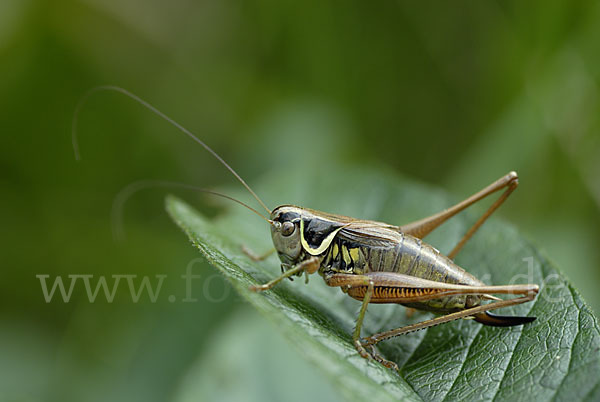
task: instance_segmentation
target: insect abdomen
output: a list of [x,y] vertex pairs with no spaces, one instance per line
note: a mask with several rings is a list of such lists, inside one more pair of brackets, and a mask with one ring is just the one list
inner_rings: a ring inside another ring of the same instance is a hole
[[[433,247],[419,239],[399,232],[396,242],[389,242],[379,245],[362,245],[339,239],[333,243],[325,259],[331,269],[337,272],[345,272],[357,274],[381,271],[398,273],[444,283],[461,284],[476,286],[480,286],[484,284],[459,267]],[[420,302],[403,303],[415,308],[442,312],[459,310],[479,304],[479,298],[475,296],[451,296]]]
[[482,285],[481,282],[458,266],[432,246],[415,237],[400,233],[398,241],[385,247],[371,247],[365,249],[366,261],[365,272],[381,271],[394,272],[440,282],[456,284]]

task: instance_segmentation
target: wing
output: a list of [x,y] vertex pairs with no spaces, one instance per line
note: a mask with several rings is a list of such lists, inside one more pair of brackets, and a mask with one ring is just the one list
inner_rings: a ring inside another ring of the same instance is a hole
[[389,245],[390,243],[394,244],[402,240],[402,233],[392,228],[387,225],[372,221],[354,221],[345,225],[340,232],[341,235],[346,237],[350,240],[362,243],[369,242],[369,244],[380,243],[380,245]]
[[328,212],[319,211],[308,208],[302,208],[305,210],[317,216],[333,221],[339,222],[345,224],[362,224],[368,226],[375,226],[389,229],[393,231],[400,232],[400,227],[382,222],[370,220],[359,219],[342,215],[327,213]]

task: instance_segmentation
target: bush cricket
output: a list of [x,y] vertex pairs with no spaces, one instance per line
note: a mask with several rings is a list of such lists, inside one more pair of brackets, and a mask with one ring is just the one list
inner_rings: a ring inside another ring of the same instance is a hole
[[[76,133],[77,115],[86,99],[94,92],[105,90],[117,91],[135,100],[183,132],[203,147],[230,171],[268,213],[267,217],[241,201],[209,190],[200,190],[237,202],[260,216],[269,223],[274,248],[281,262],[282,274],[266,284],[252,286],[251,290],[258,292],[270,289],[284,279],[318,272],[327,285],[340,288],[343,292],[362,303],[352,336],[354,346],[362,357],[375,360],[389,368],[398,369],[396,363],[387,360],[374,349],[379,342],[407,333],[463,318],[472,318],[481,324],[499,327],[521,325],[534,321],[535,317],[500,316],[491,314],[491,310],[516,305],[533,300],[540,289],[536,284],[488,286],[454,263],[454,258],[472,236],[498,207],[505,201],[518,185],[518,175],[511,172],[459,203],[439,213],[402,226],[332,214],[292,205],[283,205],[270,210],[243,179],[214,151],[196,136],[147,102],[123,88],[111,86],[93,88],[80,100],[73,122],[73,144],[75,155],[79,159]],[[447,256],[421,240],[453,216],[484,198],[501,190],[505,191],[471,227]],[[439,317],[361,338],[361,328],[369,303],[391,303],[436,313]],[[504,301],[492,294],[521,295]],[[247,255],[258,262],[270,254],[257,257],[246,250]],[[485,299],[491,303],[482,304]]]

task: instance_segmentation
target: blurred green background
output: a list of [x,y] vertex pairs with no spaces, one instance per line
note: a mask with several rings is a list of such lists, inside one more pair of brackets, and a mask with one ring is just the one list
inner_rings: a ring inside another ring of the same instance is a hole
[[[339,2],[92,0],[70,1],[3,0],[0,4],[0,155],[2,274],[0,281],[0,400],[112,401],[211,400],[334,400],[337,393],[282,340],[275,328],[241,301],[207,263],[194,264],[196,303],[180,302],[186,293],[180,276],[199,255],[164,212],[164,196],[172,191],[212,214],[220,212],[214,203],[188,191],[145,187],[131,196],[123,208],[123,238],[114,239],[110,213],[116,194],[138,180],[173,180],[203,187],[239,187],[229,173],[205,151],[145,109],[121,95],[102,91],[89,99],[79,117],[81,162],[75,161],[71,144],[71,124],[76,104],[90,87],[103,84],[120,85],[138,94],[199,135],[252,184],[271,170],[294,169],[326,159],[381,166],[445,189],[457,197],[465,197],[509,171],[519,171],[521,187],[498,212],[535,242],[577,286],[595,311],[600,311],[600,160],[600,116],[598,84],[600,77],[600,5],[597,1],[491,2]],[[168,275],[156,304],[144,296],[135,304],[126,291],[120,290],[112,304],[101,296],[91,304],[82,286],[75,286],[69,304],[57,298],[46,304],[37,274],[58,275],[82,274],[111,276],[117,274]]]

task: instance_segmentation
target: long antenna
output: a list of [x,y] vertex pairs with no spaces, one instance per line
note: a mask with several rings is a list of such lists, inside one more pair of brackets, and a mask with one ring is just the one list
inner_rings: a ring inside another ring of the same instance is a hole
[[184,183],[158,180],[141,180],[129,184],[119,191],[113,201],[111,212],[111,224],[113,231],[113,237],[117,240],[121,240],[124,238],[123,223],[123,214],[124,206],[128,199],[137,192],[144,189],[155,187],[164,187],[179,188],[206,193],[224,198],[235,202],[255,213],[270,224],[274,223],[255,209],[243,202],[227,195],[215,191],[202,188]]
[[93,94],[100,91],[114,91],[123,94],[139,103],[181,131],[203,147],[210,153],[233,174],[267,212],[271,215],[271,211],[235,170],[228,165],[216,152],[191,132],[171,118],[143,99],[121,87],[110,85],[105,85],[92,88],[86,92],[77,104],[72,122],[72,144],[76,160],[80,161],[80,156],[79,147],[77,139],[77,126],[79,113],[88,98]]

